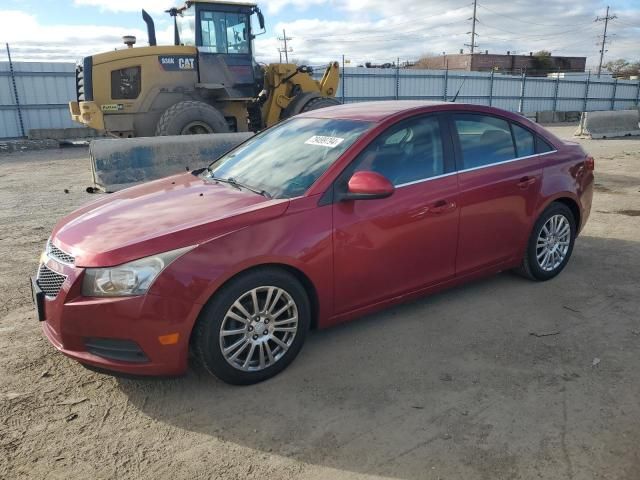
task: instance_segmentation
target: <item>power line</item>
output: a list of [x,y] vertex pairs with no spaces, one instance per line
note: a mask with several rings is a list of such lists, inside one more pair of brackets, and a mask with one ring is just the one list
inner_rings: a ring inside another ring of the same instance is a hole
[[598,17],[593,21],[597,22],[604,21],[604,30],[602,38],[602,44],[600,52],[599,66],[598,67],[597,74],[598,78],[600,78],[604,55],[605,51],[605,47],[607,39],[607,29],[609,20],[617,19],[617,15],[609,15],[609,6],[607,6],[606,13],[605,17]]

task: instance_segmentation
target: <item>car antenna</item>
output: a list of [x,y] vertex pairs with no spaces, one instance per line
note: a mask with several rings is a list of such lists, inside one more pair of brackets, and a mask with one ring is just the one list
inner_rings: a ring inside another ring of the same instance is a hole
[[452,100],[449,101],[451,102],[455,102],[465,82],[467,77],[464,77],[462,82],[455,95]]

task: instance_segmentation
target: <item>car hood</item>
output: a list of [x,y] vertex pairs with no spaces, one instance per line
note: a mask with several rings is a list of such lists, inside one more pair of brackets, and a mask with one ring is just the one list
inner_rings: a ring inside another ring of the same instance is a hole
[[289,200],[271,200],[247,190],[240,190],[227,184],[206,181],[189,173],[185,173],[133,187],[105,197],[81,208],[59,221],[52,234],[52,243],[75,257],[77,267],[112,266],[155,254],[201,243],[252,224],[282,215],[289,204]]

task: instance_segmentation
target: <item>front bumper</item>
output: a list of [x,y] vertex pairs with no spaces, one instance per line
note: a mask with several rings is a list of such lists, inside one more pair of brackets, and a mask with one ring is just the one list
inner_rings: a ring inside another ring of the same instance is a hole
[[102,131],[105,131],[104,117],[103,113],[98,105],[92,101],[71,101],[69,104],[69,108],[72,120],[94,129]]
[[[188,362],[188,352],[190,332],[202,306],[181,301],[175,298],[149,294],[143,296],[104,298],[82,297],[81,286],[84,270],[68,265],[56,264],[55,269],[67,276],[60,291],[55,298],[45,297],[42,308],[43,332],[53,346],[62,353],[84,364],[106,370],[136,375],[180,375],[186,372]],[[177,341],[168,344],[159,339],[177,334]],[[54,268],[54,260],[48,258],[46,265]],[[135,352],[132,346],[139,346],[139,353]]]

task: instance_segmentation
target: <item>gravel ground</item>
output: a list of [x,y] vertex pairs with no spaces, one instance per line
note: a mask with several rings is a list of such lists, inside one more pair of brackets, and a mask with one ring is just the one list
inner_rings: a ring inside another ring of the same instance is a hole
[[[27,278],[36,270],[37,258],[57,218],[96,197],[84,192],[89,183],[89,167],[85,148],[0,155],[0,479],[34,478],[343,479],[376,478],[421,479],[456,478],[493,479],[639,479],[640,472],[640,139],[582,141],[596,159],[596,191],[591,220],[577,243],[570,265],[556,280],[538,284],[505,273],[324,331],[313,332],[298,359],[280,376],[253,387],[231,387],[192,369],[185,377],[165,380],[121,379],[94,373],[54,351],[42,335],[31,304]],[[561,136],[570,136],[573,127],[554,127]]]

